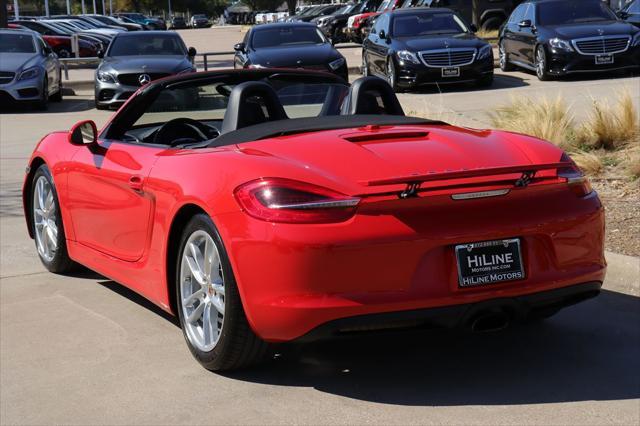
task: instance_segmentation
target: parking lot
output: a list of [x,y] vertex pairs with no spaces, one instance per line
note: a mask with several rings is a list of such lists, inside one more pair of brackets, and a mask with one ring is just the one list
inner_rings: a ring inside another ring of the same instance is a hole
[[[549,320],[485,335],[438,331],[373,337],[354,341],[337,341],[301,347],[283,346],[278,357],[258,369],[230,374],[210,374],[192,359],[174,320],[131,291],[101,276],[88,272],[74,276],[60,276],[44,272],[25,227],[20,196],[24,168],[35,143],[48,132],[68,129],[80,119],[92,119],[101,127],[113,112],[94,110],[92,91],[79,84],[61,104],[51,104],[47,112],[3,111],[0,115],[0,394],[0,424],[267,424],[290,423],[319,424],[634,424],[640,423],[640,259],[608,252],[609,269],[602,296],[564,311]],[[577,119],[586,116],[591,99],[613,99],[619,90],[629,89],[639,105],[640,77],[591,77],[543,83],[525,72],[497,73],[494,88],[479,90],[466,87],[438,88],[398,95],[405,111],[473,127],[490,127],[489,113],[514,95],[564,97]],[[237,27],[226,30],[206,29],[181,32],[186,44],[203,52],[230,48],[242,35]],[[344,51],[349,63],[359,64],[359,48]],[[217,65],[229,65],[223,56]],[[71,72],[78,78],[86,72]]]

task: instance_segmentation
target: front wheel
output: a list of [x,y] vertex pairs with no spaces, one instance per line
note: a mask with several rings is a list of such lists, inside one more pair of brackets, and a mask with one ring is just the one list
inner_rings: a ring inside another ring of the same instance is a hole
[[399,89],[397,83],[397,77],[395,65],[393,59],[394,58],[389,57],[387,63],[387,77],[389,84],[396,93]]
[[47,78],[46,74],[43,80],[41,90],[41,94],[40,98],[36,103],[35,107],[39,110],[46,110],[48,105],[49,97],[48,76]]
[[61,216],[58,197],[52,176],[47,166],[42,164],[35,173],[31,185],[31,203],[32,229],[38,254],[42,263],[50,272],[59,273],[65,273],[74,269],[76,265],[70,258],[67,251],[65,234]]
[[266,356],[267,346],[251,329],[246,318],[232,269],[221,239],[210,217],[204,214],[198,214],[189,221],[183,233],[176,268],[176,280],[177,308],[180,322],[186,342],[193,356],[207,369],[214,371],[231,370],[249,366],[259,362]]
[[514,71],[514,66],[509,62],[509,58],[504,46],[504,42],[501,41],[499,44],[499,63],[500,69],[504,72]]
[[536,75],[540,81],[546,81],[552,79],[549,73],[547,57],[546,52],[544,46],[540,45],[536,47],[535,61]]
[[365,53],[363,51],[362,57],[362,61],[361,72],[364,77],[366,77],[370,75],[369,71],[369,67],[367,58]]

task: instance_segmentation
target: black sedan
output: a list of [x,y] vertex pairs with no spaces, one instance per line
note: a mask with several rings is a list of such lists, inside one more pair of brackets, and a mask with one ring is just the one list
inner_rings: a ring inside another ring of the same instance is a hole
[[314,24],[294,22],[296,23],[278,23],[261,25],[252,27],[246,34],[243,42],[235,45],[234,68],[296,68],[327,71],[335,74],[347,80],[349,75],[345,58],[338,52]]
[[384,13],[377,18],[370,33],[363,43],[362,64],[362,71],[364,75],[374,74],[387,79],[394,89],[407,89],[427,84],[474,82],[481,86],[490,86],[493,80],[493,54],[491,46],[486,42],[475,36],[472,28],[467,27],[462,19],[450,9],[425,8],[399,9]]
[[575,73],[596,72],[635,69],[640,68],[640,30],[629,23],[619,20],[612,10],[600,0],[539,0],[525,2],[516,8],[501,31],[499,37],[500,65],[503,71],[510,71],[516,66],[534,71],[540,80],[548,80],[554,77]]

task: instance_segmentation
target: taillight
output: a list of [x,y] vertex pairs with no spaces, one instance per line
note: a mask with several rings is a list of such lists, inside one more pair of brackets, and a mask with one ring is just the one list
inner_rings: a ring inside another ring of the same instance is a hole
[[284,178],[266,178],[249,182],[240,186],[235,190],[234,194],[238,202],[245,212],[255,218],[269,222],[292,223],[330,223],[346,221],[354,215],[360,199],[356,197],[351,197],[323,187]]
[[564,152],[561,157],[560,162],[567,162],[572,164],[568,167],[558,169],[558,177],[565,178],[570,190],[579,197],[584,197],[592,192],[592,188],[590,182],[583,174],[573,160]]

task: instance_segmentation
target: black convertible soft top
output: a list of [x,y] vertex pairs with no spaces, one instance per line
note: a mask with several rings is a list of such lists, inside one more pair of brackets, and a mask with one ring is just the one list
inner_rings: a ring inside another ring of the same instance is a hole
[[266,122],[246,127],[224,134],[209,142],[205,147],[219,147],[292,134],[350,128],[356,128],[371,125],[383,126],[402,125],[441,125],[446,123],[439,121],[421,118],[393,115],[345,115],[312,117],[289,119]]

